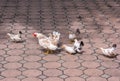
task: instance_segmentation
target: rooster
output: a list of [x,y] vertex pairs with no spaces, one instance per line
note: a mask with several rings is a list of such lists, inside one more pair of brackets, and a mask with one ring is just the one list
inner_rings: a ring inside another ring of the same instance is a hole
[[51,41],[49,37],[46,36],[41,33],[33,33],[33,36],[38,38],[39,45],[45,49],[46,49],[45,55],[46,54],[47,54],[51,53],[59,48],[58,47],[58,46],[54,44],[53,45],[53,41]]
[[8,33],[6,34],[9,36],[12,41],[17,42],[21,42],[22,41],[22,37],[21,36],[22,32],[20,30],[18,34]]
[[105,48],[99,48],[102,50],[103,54],[104,55],[108,57],[112,57],[110,58],[115,57],[117,56],[117,54],[113,52],[116,50],[117,45],[115,44],[113,44],[112,47],[108,48],[103,49]]

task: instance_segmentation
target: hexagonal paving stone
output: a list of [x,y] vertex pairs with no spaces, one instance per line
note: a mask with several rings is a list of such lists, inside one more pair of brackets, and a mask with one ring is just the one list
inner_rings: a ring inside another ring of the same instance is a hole
[[60,58],[55,55],[48,55],[42,58],[47,61],[58,61],[59,59]]
[[76,69],[68,69],[64,71],[65,74],[69,76],[75,76],[73,77],[78,76],[79,76],[83,74],[84,73],[80,70]]
[[113,77],[115,76],[111,77],[107,80],[110,81],[120,81],[120,77],[119,76],[117,77]]
[[15,78],[6,78],[2,80],[0,80],[1,81],[21,81],[19,79]]
[[23,81],[42,81],[42,80],[37,78],[31,77],[29,77],[22,80]]
[[16,69],[22,66],[22,64],[18,63],[8,63],[4,65],[5,68],[10,69]]
[[34,55],[30,55],[24,58],[26,61],[31,61],[32,62],[41,60],[41,57]]
[[26,54],[31,55],[37,55],[41,54],[41,51],[36,49],[33,49],[25,51]]
[[96,69],[87,69],[83,72],[86,74],[90,76],[98,76],[103,74],[103,71]]
[[0,49],[3,49],[7,47],[7,45],[1,44],[0,47]]
[[86,80],[88,81],[108,81],[106,79],[99,77],[91,77]]
[[0,50],[0,55],[4,55],[6,52],[4,50]]
[[23,76],[24,75],[28,77],[34,77],[40,75],[42,72],[38,70],[27,70],[23,72]]
[[8,56],[10,57],[6,57],[6,60],[10,62],[16,62],[22,60],[22,57],[18,56]]
[[44,72],[43,74],[47,76],[52,76],[50,77],[54,76],[58,76],[62,74],[62,71],[55,69],[49,69],[45,71]]
[[87,61],[85,62],[83,62],[82,65],[87,68],[98,68],[96,67],[100,66],[100,64],[96,62],[90,61],[89,62]]
[[13,49],[20,49],[24,47],[24,45],[19,43],[15,44],[17,43],[12,43],[14,44],[10,44],[9,43],[8,48]]
[[70,77],[66,79],[64,80],[66,81],[85,81],[85,80],[79,77]]
[[44,63],[43,66],[47,68],[58,68],[62,65],[60,63],[54,62],[47,62],[49,63]]
[[66,55],[60,58],[63,60],[66,61],[74,61],[78,59],[78,57],[77,56],[69,55],[70,54]]
[[96,56],[88,55],[81,55],[80,58],[81,59],[89,61],[92,61],[97,59]]
[[115,68],[119,67],[119,64],[111,61],[106,61],[102,63],[103,66],[107,68]]
[[76,62],[64,62],[63,65],[64,67],[69,68],[75,68],[80,67],[80,64]]
[[46,81],[65,81],[61,79],[56,77],[50,77],[46,79],[43,80]]
[[21,72],[17,70],[8,70],[4,71],[0,74],[6,77],[15,77],[21,74]]
[[116,76],[116,77],[120,76],[120,70],[118,69],[108,69],[104,71],[106,72],[105,73],[112,76]]
[[28,62],[23,65],[23,66],[30,69],[33,69],[41,67],[41,64],[36,62]]
[[16,49],[12,50],[11,50],[6,53],[9,55],[20,55],[24,53],[24,51]]

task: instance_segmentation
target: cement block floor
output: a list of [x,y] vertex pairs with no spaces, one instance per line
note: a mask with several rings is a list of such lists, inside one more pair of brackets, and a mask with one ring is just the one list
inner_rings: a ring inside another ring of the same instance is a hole
[[[0,81],[120,81],[120,25],[120,0],[0,0]],[[75,30],[76,28],[80,28],[82,39],[80,39],[84,41],[85,45],[83,49],[85,52],[82,54],[70,55],[63,51],[59,53],[46,55],[42,52],[40,47],[36,39],[32,37],[32,33],[37,32],[41,32],[47,34],[55,30],[59,31],[62,34],[61,39],[64,43],[68,43],[68,30]],[[115,43],[117,44],[117,50],[118,56],[115,58],[108,58],[103,56],[101,51],[98,47],[108,47]],[[14,43],[10,41],[6,34],[11,31],[17,33],[20,29],[23,33],[22,37],[27,41],[20,43]],[[77,19],[78,16],[81,16],[81,19]]]

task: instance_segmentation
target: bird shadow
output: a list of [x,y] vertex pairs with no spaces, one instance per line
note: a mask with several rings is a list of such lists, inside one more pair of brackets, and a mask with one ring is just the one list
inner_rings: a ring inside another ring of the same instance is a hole
[[111,56],[104,55],[102,56],[109,58],[115,58],[120,54],[116,54]]

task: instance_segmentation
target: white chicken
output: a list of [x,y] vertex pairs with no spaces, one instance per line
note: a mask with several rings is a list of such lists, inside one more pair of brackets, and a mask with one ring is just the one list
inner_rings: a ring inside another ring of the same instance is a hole
[[69,31],[69,39],[72,43],[73,42],[75,41],[73,40],[77,38],[78,40],[79,38],[80,31],[77,27],[76,32]]
[[117,45],[115,44],[113,44],[111,48],[107,48],[103,49],[105,48],[99,48],[102,50],[103,54],[104,55],[108,57],[116,57],[117,55],[117,54],[113,52],[116,50]]
[[57,45],[58,44],[60,40],[60,36],[61,34],[59,32],[53,31],[52,34],[49,34],[49,38],[54,45]]
[[58,46],[57,48],[57,45],[54,45],[50,39],[46,36],[41,33],[35,33],[33,34],[35,38],[36,36],[38,39],[39,45],[45,49],[46,49],[46,54],[52,53],[53,51],[57,50]]
[[76,39],[73,41],[75,41],[74,44],[75,49],[79,54],[81,52],[83,45],[84,47],[84,42],[82,40],[81,42]]
[[15,43],[23,41],[21,36],[22,32],[20,30],[18,34],[8,33],[7,34],[13,42],[17,42]]
[[70,54],[76,54],[77,53],[74,46],[68,46],[64,44],[63,46],[62,44],[62,48],[67,52]]

